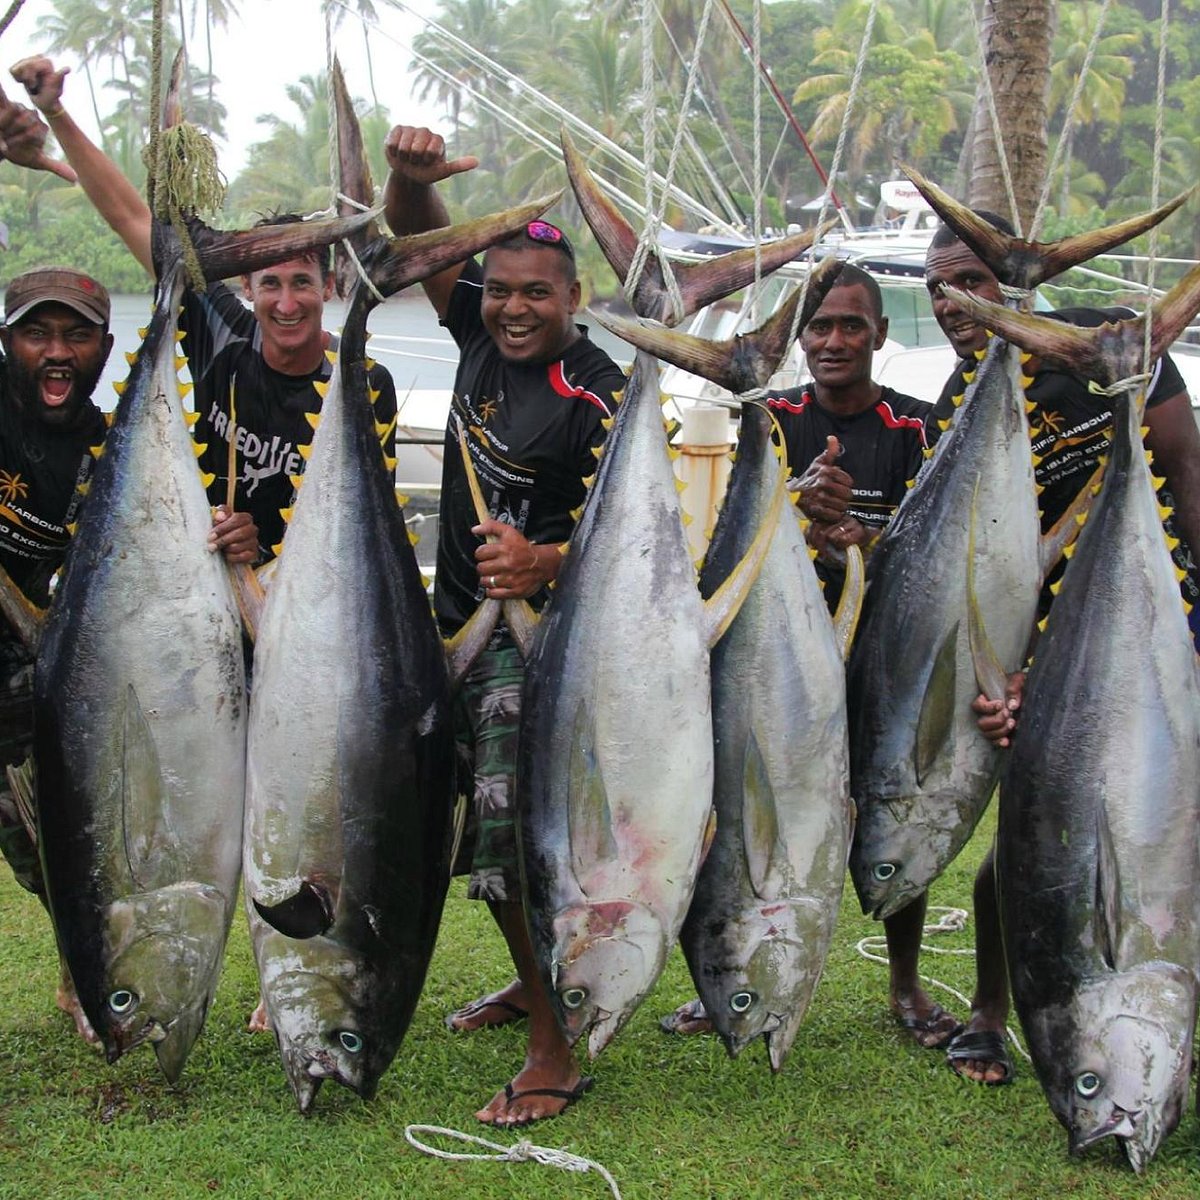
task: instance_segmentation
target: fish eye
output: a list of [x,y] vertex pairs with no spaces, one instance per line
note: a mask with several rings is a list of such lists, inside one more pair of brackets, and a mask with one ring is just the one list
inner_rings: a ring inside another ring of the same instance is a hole
[[337,1037],[340,1044],[349,1054],[357,1054],[362,1051],[364,1043],[360,1035],[349,1030],[342,1030],[337,1032]]
[[586,989],[576,987],[565,989],[561,994],[561,1000],[565,1008],[572,1010],[577,1010],[584,1004],[588,994]]
[[877,882],[885,882],[891,879],[897,873],[898,869],[897,864],[889,862],[883,862],[875,865],[872,870],[872,875]]
[[746,1013],[753,1005],[756,999],[755,993],[748,991],[742,991],[732,995],[729,1000],[729,1006],[734,1013],[740,1015]]
[[1075,1088],[1078,1095],[1085,1099],[1092,1099],[1102,1088],[1102,1080],[1095,1072],[1087,1071],[1077,1076],[1075,1082]]
[[118,989],[111,994],[108,1000],[108,1005],[112,1012],[118,1016],[123,1016],[135,1009],[139,1001],[138,995],[127,989]]

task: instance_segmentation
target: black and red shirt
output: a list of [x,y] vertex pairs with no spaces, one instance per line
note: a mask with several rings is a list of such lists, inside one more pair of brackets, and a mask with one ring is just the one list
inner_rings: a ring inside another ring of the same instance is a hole
[[[930,404],[884,387],[876,404],[850,416],[827,410],[817,401],[811,385],[768,394],[765,403],[781,427],[790,475],[798,478],[826,448],[828,436],[837,436],[843,451],[836,464],[854,480],[848,514],[872,529],[881,530],[889,523],[922,464],[927,443],[926,425]],[[845,574],[839,569],[819,559],[816,563],[818,576],[825,582],[825,597],[832,610],[840,595]]]
[[[559,544],[568,540],[576,522],[571,513],[586,499],[583,479],[595,473],[597,463],[592,451],[606,436],[601,422],[615,413],[614,395],[624,387],[626,377],[608,355],[583,335],[568,346],[561,358],[549,363],[510,362],[503,358],[481,319],[482,271],[476,262],[467,263],[452,293],[443,323],[461,350],[444,450],[434,608],[444,633],[454,633],[469,618],[483,598],[475,565],[475,552],[482,540],[470,531],[477,522],[458,443],[456,415],[466,428],[468,446],[489,512],[496,519],[512,525],[534,544]],[[545,589],[530,599],[535,608],[546,602]]]

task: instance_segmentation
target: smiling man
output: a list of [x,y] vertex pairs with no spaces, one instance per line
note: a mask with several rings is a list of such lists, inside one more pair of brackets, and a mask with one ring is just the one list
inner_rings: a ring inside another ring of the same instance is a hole
[[[596,469],[592,451],[604,440],[602,421],[615,411],[614,394],[624,386],[624,375],[574,320],[581,296],[573,249],[560,228],[535,220],[524,231],[487,251],[482,263],[462,263],[424,282],[425,292],[461,351],[452,400],[492,517],[477,525],[452,420],[444,450],[434,610],[445,635],[453,634],[485,598],[527,598],[540,608],[562,560],[558,546],[569,538],[586,493],[582,480]],[[455,710],[463,782],[472,788],[474,815],[468,896],[487,903],[506,940],[519,976],[512,984],[449,1015],[447,1025],[458,1033],[528,1017],[530,1030],[522,1069],[474,1115],[483,1122],[515,1127],[557,1115],[587,1089],[536,968],[523,908],[512,799],[524,664],[506,629],[500,629],[465,678]],[[398,125],[385,143],[391,173],[385,191],[386,218],[395,234],[417,233],[450,223],[434,184],[478,164],[473,156],[447,161],[443,138],[427,129]]]
[[[314,432],[308,417],[320,411],[321,397],[317,389],[331,378],[332,366],[325,354],[337,342],[322,326],[325,303],[335,291],[330,251],[316,251],[241,278],[241,294],[252,306],[248,311],[234,291],[222,283],[184,295],[183,348],[195,386],[196,441],[205,446],[200,468],[214,477],[208,492],[216,512],[210,543],[232,562],[262,563],[273,557],[286,528],[280,510],[290,507],[294,494],[293,478],[304,472],[303,452]],[[50,126],[89,199],[146,270],[153,275],[150,210],[138,192],[108,157],[88,139],[61,103],[66,72],[43,56],[17,62],[11,71]],[[369,377],[371,390],[379,393],[375,419],[384,430],[385,453],[391,454],[396,406],[394,384],[384,367],[374,366]],[[38,170],[54,166],[30,153],[21,155],[10,141],[8,157]],[[231,463],[236,480],[232,512],[227,504]],[[285,215],[261,223],[278,224],[300,221],[299,216]]]

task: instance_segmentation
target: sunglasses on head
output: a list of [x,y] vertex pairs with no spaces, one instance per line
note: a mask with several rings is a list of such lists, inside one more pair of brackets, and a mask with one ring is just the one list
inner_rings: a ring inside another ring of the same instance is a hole
[[574,259],[574,251],[565,233],[554,225],[543,220],[535,220],[527,224],[525,231],[529,239],[540,244],[556,247],[565,253],[569,258]]

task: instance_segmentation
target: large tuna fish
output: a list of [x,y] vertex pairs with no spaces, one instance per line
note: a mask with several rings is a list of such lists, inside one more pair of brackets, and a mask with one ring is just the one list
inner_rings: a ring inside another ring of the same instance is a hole
[[[378,298],[362,284],[355,290],[306,468],[257,631],[247,762],[245,888],[264,1000],[278,1040],[285,1070],[301,1111],[308,1112],[323,1079],[332,1078],[369,1099],[397,1051],[420,994],[449,878],[448,854],[453,795],[449,684],[443,648],[384,457],[369,398],[365,345],[367,317]],[[374,244],[362,258],[374,288],[384,296],[463,259],[522,227],[546,207],[545,202],[455,228]]]
[[[762,1034],[773,1071],[781,1068],[823,969],[840,902],[853,821],[849,784],[843,657],[796,513],[787,507],[774,530],[761,571],[726,635],[714,647],[711,658],[715,755],[715,837],[702,867],[680,940],[705,1010],[733,1056]],[[700,577],[701,595],[709,595],[742,557],[773,507],[782,466],[771,439],[772,418],[759,404],[743,404],[736,464]],[[843,603],[857,604],[852,582]]]
[[706,609],[697,589],[664,433],[655,361],[639,351],[579,526],[536,634],[525,678],[518,777],[521,845],[532,943],[565,1032],[572,1042],[585,1035],[592,1057],[602,1050],[655,983],[680,929],[694,885],[712,802],[713,760],[708,653],[749,583],[746,563]]
[[[153,317],[121,397],[46,624],[35,672],[35,749],[40,847],[53,922],[84,1011],[111,1059],[149,1039],[169,1080],[177,1079],[214,993],[239,877],[245,734],[245,704],[240,622],[223,562],[205,548],[211,514],[185,418],[177,374],[177,314],[185,283],[179,239],[170,228],[156,225],[154,236],[159,278]],[[204,268],[219,275],[265,265],[336,237],[339,232],[292,225],[253,234],[215,235],[198,227],[193,232]]]
[[[1012,992],[1040,1082],[1075,1151],[1111,1134],[1139,1172],[1180,1119],[1189,1090],[1200,953],[1200,677],[1153,481],[1138,430],[1141,400],[1124,393],[1114,401],[1114,436],[1103,482],[1068,564],[1025,686],[1020,721],[1001,784],[996,866]],[[1008,315],[988,312],[988,323],[1037,345],[1039,354],[1110,384],[1133,376],[1141,360],[1143,320],[1084,331],[1027,317],[1029,334]],[[1156,306],[1153,354],[1159,355],[1194,314],[1200,301],[1200,269]]]
[[[859,816],[849,866],[864,911],[881,918],[900,910],[926,889],[967,842],[992,793],[1000,770],[1000,751],[979,733],[970,703],[980,691],[1001,699],[1004,677],[1021,666],[1030,639],[1043,577],[1074,524],[1068,515],[1042,545],[1029,429],[1019,357],[1014,347],[993,338],[952,425],[897,512],[874,553],[864,613],[848,665],[851,785]],[[912,173],[931,203],[1004,282],[1026,289],[1163,219],[1179,202],[1110,229],[1047,246],[1005,236]]]

